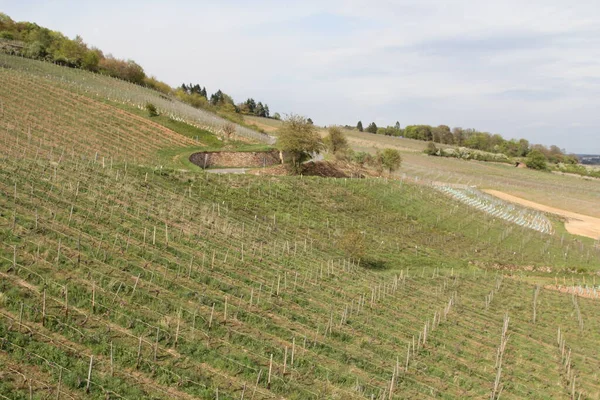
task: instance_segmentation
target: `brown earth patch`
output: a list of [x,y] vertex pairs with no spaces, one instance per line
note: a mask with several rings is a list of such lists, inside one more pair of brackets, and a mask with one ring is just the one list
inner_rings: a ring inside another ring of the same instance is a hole
[[482,191],[504,200],[537,210],[557,215],[566,219],[565,227],[569,233],[582,236],[588,237],[596,240],[600,239],[600,218],[597,218],[569,211],[556,208],[520,198],[500,191],[488,189],[483,189]]

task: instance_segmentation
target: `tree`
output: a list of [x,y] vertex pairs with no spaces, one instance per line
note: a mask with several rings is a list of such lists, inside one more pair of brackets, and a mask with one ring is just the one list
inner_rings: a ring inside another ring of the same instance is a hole
[[366,131],[372,133],[377,133],[377,125],[373,122],[367,127]]
[[358,121],[356,128],[359,130],[357,131],[363,132],[364,128],[363,130],[363,126],[362,121]]
[[387,169],[390,174],[394,171],[398,169],[402,161],[400,153],[394,149],[386,148],[380,154],[380,158],[381,164],[383,168]]
[[321,138],[313,124],[305,117],[292,114],[284,120],[280,129],[277,141],[277,149],[288,154],[290,166],[293,172],[298,173],[301,171],[301,163],[310,158],[312,153],[319,153],[323,146]]
[[453,133],[454,143],[458,145],[459,146],[463,146],[465,137],[463,129],[459,127],[455,127],[454,129],[453,127]]
[[256,105],[254,112],[255,115],[261,117],[265,117],[265,110],[263,105],[262,102],[258,102]]
[[526,159],[526,164],[528,168],[539,170],[547,170],[547,159],[545,155],[540,151],[536,149],[531,151],[528,155]]
[[438,127],[432,128],[432,131],[433,141],[438,143],[451,144],[454,142],[453,137],[449,127],[445,125],[439,125]]
[[256,103],[254,99],[250,98],[248,99],[247,99],[246,103],[248,111],[250,114],[254,114],[255,112],[256,107]]
[[222,130],[227,140],[230,140],[233,135],[235,134],[236,130],[236,126],[232,123],[228,123],[223,126]]
[[280,120],[281,118],[281,116],[279,112],[275,112],[272,117],[273,119]]
[[336,126],[330,126],[328,130],[328,134],[325,138],[325,143],[331,153],[335,154],[348,148],[348,144],[347,140],[340,127]]
[[396,121],[394,128],[398,130],[402,129],[401,128],[399,121]]
[[81,66],[82,68],[90,71],[97,72],[99,63],[101,58],[101,53],[97,50],[93,49],[85,52],[81,61]]
[[307,121],[310,125],[314,125],[313,120],[310,118],[308,118]]

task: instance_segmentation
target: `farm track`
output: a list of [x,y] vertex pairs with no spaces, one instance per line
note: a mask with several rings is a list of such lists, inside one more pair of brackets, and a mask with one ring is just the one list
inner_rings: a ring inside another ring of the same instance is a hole
[[597,218],[568,211],[545,205],[532,201],[524,199],[499,191],[489,189],[491,190],[484,190],[485,192],[501,199],[507,201],[537,210],[566,218],[565,226],[568,232],[572,234],[588,237],[596,240],[600,240],[600,218]]

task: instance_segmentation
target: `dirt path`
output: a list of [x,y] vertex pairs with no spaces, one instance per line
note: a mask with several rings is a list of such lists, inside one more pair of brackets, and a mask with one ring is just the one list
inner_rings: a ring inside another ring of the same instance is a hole
[[597,218],[560,209],[544,205],[517,197],[500,191],[488,189],[484,189],[483,191],[489,194],[504,200],[541,211],[558,215],[567,219],[565,226],[568,232],[572,234],[588,237],[594,239],[600,239],[600,218]]

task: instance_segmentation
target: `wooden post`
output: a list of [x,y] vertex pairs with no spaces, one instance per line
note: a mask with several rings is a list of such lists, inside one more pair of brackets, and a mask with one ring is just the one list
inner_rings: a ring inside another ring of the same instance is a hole
[[136,369],[139,368],[141,354],[142,340],[142,336],[140,336],[139,339],[138,347],[137,358],[136,365]]
[[295,348],[295,337],[293,337],[292,344],[292,350],[290,362],[290,367],[294,368],[293,367],[294,362]]
[[156,362],[157,358],[157,354],[159,337],[160,327],[157,327],[156,337],[155,342],[154,348],[153,361]]
[[141,274],[138,274],[137,278],[136,276],[136,280],[132,291],[131,298],[134,296],[136,290]]
[[392,377],[390,383],[389,396],[389,400],[392,400],[393,394],[394,384],[396,372],[394,369],[394,374],[393,372]]
[[273,354],[271,353],[270,357],[269,370],[268,377],[267,388],[270,389],[271,381],[272,370],[273,358]]
[[21,303],[19,317],[19,332],[21,332],[22,322],[23,314],[24,304],[22,301]]
[[56,265],[57,265],[58,267],[60,258],[61,250],[61,239],[59,239],[57,253]]
[[90,362],[89,367],[87,380],[85,392],[88,393],[90,392],[91,377],[93,362],[93,355],[91,355],[90,358]]
[[45,287],[43,291],[42,306],[42,326],[45,326],[46,310],[46,290]]
[[188,279],[190,278],[191,274],[192,267],[193,265],[194,256],[192,256],[190,262],[188,272]]
[[68,287],[69,286],[65,285],[65,318],[68,318]]
[[176,346],[178,342],[178,340],[180,328],[181,316],[182,310],[180,307],[178,314],[177,324],[176,331],[175,340],[174,345]]
[[283,375],[285,375],[287,366],[287,358],[288,348],[286,345],[284,353],[284,362],[283,371]]
[[244,382],[243,388],[240,400],[244,400],[244,396],[246,389],[246,383]]
[[60,398],[61,389],[62,381],[62,366],[59,365],[59,375],[57,387],[57,394],[56,399],[59,400]]
[[111,340],[110,345],[110,370],[111,376],[114,376],[114,364],[113,347],[113,343]]
[[95,313],[95,282],[92,282],[92,313]]
[[280,290],[280,278],[281,278],[279,274],[278,275],[277,284],[276,295],[279,296]]
[[261,376],[262,373],[262,369],[260,369],[258,374],[256,383],[252,393],[251,400],[253,400],[259,383]]
[[214,313],[215,303],[213,303],[211,310],[210,318],[209,319],[208,328],[210,329],[212,325],[212,322]]

